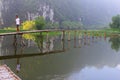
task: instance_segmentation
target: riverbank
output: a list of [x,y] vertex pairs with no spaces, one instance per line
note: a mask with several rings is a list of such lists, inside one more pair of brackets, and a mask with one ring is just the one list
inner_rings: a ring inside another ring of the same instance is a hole
[[[102,30],[65,30],[66,35],[67,34],[71,33],[69,34],[74,35],[75,31],[77,35],[78,34],[80,33],[83,34],[87,34],[93,36],[97,36],[101,34],[102,35],[107,35],[105,36],[114,35],[119,35],[120,34],[120,30],[118,29],[106,29]],[[45,35],[49,34],[50,35],[57,35],[61,34],[61,33],[60,29],[50,29],[46,30],[43,30],[42,34]],[[15,31],[17,30],[13,29],[9,30],[8,28],[8,30],[4,29],[0,29],[0,34],[7,33],[17,32]],[[30,31],[26,30],[20,30],[20,33],[24,32],[28,32],[27,31],[29,32]],[[39,31],[35,33],[33,34],[38,34]],[[31,30],[30,33],[31,32],[35,30]],[[48,32],[49,32],[49,33],[48,34]]]

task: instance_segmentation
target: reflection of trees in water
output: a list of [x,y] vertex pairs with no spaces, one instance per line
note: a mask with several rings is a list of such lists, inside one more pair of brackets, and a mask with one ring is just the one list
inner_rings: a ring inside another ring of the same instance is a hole
[[111,48],[117,51],[119,51],[120,47],[120,37],[111,37],[109,41],[110,43],[111,41]]
[[[35,77],[39,77],[37,75],[43,76],[45,75],[49,75],[47,74],[51,73],[51,75],[54,75],[56,72],[56,75],[61,75],[69,73],[73,71],[79,71],[85,68],[86,67],[94,67],[100,69],[104,67],[105,66],[111,67],[113,68],[117,66],[120,62],[119,63],[120,58],[119,58],[120,56],[115,56],[117,55],[113,54],[112,50],[106,50],[108,46],[106,45],[102,46],[104,45],[97,45],[95,46],[91,46],[86,48],[78,49],[77,48],[75,49],[70,50],[65,52],[66,54],[50,56],[44,56],[44,59],[43,57],[37,58],[39,57],[35,58],[26,58],[25,60],[25,58],[21,60],[22,66],[21,73],[22,71],[23,75],[29,75],[30,80],[31,79],[33,79],[33,77],[32,75],[34,74],[37,76],[33,76]],[[45,45],[47,41],[48,40],[44,40],[43,44],[45,47]],[[40,41],[40,36],[37,37],[38,41]],[[74,43],[75,42],[73,42],[72,41],[70,45]],[[11,64],[9,60],[8,63],[9,64]],[[51,38],[52,37],[49,37],[49,41]],[[103,41],[102,43],[107,43]],[[58,44],[58,39],[57,42]],[[118,40],[117,43],[118,45]],[[96,39],[95,37],[94,39]],[[17,63],[19,63],[18,61]],[[37,70],[37,74],[36,72]],[[27,60],[29,61],[26,61]],[[18,66],[19,68],[19,65]],[[48,72],[49,70],[49,73]]]
[[[23,37],[27,40],[29,41],[27,41],[28,43],[29,48],[31,46],[37,46],[41,53],[42,52],[48,52],[53,50],[54,44],[54,37],[49,37],[48,35],[46,36],[43,35],[41,31],[41,33],[36,35],[32,35],[32,39],[30,34],[26,36]],[[29,38],[29,36],[30,36],[30,37]],[[34,38],[33,39],[33,37],[34,37]]]
[[[15,35],[6,36],[3,38],[0,37],[0,48],[1,46],[0,53],[2,55],[10,55],[14,54],[14,45],[15,45],[19,48],[18,49],[16,53],[20,53],[20,47],[23,46],[25,46],[24,53],[28,52],[32,53],[37,52],[42,52],[43,49],[45,53],[47,50],[47,52],[55,50],[57,48],[58,50],[58,47],[55,47],[61,43],[58,43],[58,38],[60,37],[56,36],[58,37],[54,36],[48,36],[48,38],[46,38],[46,35],[42,35],[42,38],[41,36],[38,32],[36,36],[36,34],[34,34],[34,38],[29,37],[29,35],[25,36],[28,38],[22,37],[21,39],[21,35],[19,35],[13,36]],[[22,45],[21,42],[21,41],[25,43],[25,45]],[[14,44],[15,42],[16,44]]]
[[2,44],[4,37],[5,36],[0,36],[0,55],[2,55]]
[[42,37],[38,37],[37,39],[36,37],[36,43],[40,50],[42,50],[42,52],[46,52],[53,51],[54,45],[54,40],[55,42],[54,37],[50,37],[47,39],[43,38],[45,37],[40,38]]
[[[0,36],[0,56],[4,55],[2,53],[2,45],[4,37],[5,36]],[[1,60],[0,63],[1,64],[4,62]]]

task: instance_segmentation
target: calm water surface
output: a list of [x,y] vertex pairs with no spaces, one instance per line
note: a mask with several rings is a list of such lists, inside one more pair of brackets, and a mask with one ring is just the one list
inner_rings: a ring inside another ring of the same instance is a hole
[[[13,45],[13,40],[14,42],[13,36],[8,36],[4,37],[1,37],[0,40],[1,44],[0,45],[0,55],[5,57],[0,57],[0,62],[2,66],[2,64],[6,64],[23,80],[120,80],[120,53],[119,49],[120,45],[120,38],[118,37],[113,38],[95,37],[83,38],[85,37],[73,39],[69,41],[67,39],[63,40],[62,41],[60,36],[50,36],[47,42],[47,38],[43,40],[43,46],[41,47],[42,46],[41,45],[31,40],[24,40],[25,46],[21,44],[20,43],[20,39],[17,39],[17,45]],[[43,53],[41,53],[41,48],[42,48]],[[52,50],[52,53],[48,53],[51,52]],[[39,43],[39,38],[38,41]]]

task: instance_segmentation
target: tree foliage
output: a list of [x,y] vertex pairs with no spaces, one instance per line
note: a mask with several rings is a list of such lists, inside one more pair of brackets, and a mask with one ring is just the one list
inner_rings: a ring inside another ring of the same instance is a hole
[[50,29],[58,29],[59,27],[59,23],[57,22],[52,22],[54,23],[50,22],[47,22],[45,26],[45,28]]
[[[22,30],[35,30],[36,29],[35,24],[35,22],[33,21],[26,21],[22,23]],[[23,34],[22,38],[23,36],[25,39],[34,40],[35,40],[35,38],[34,34]]]
[[26,22],[22,23],[22,29],[25,30],[32,30],[36,29],[35,24],[35,22],[33,21],[24,21]]
[[38,30],[39,30],[43,29],[46,23],[45,19],[41,16],[39,18],[38,16],[35,20],[35,25],[37,29]]
[[[31,21],[26,21],[23,23],[22,24],[22,29],[25,30],[35,30],[35,29],[39,30],[43,29],[44,25],[45,25],[45,21],[43,17],[37,17],[35,20]],[[36,39],[36,35],[34,34],[24,34],[23,36],[25,39],[34,40]]]
[[120,15],[119,15],[112,17],[112,22],[109,24],[111,28],[119,28],[120,30]]
[[82,23],[75,21],[63,21],[62,24],[63,27],[67,29],[79,29],[77,28],[81,29],[82,27]]

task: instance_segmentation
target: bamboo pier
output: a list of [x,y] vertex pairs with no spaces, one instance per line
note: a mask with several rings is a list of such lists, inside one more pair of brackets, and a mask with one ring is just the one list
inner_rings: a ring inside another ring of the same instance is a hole
[[1,65],[0,68],[0,80],[23,80],[19,78],[16,74],[12,72],[10,68],[6,65]]

